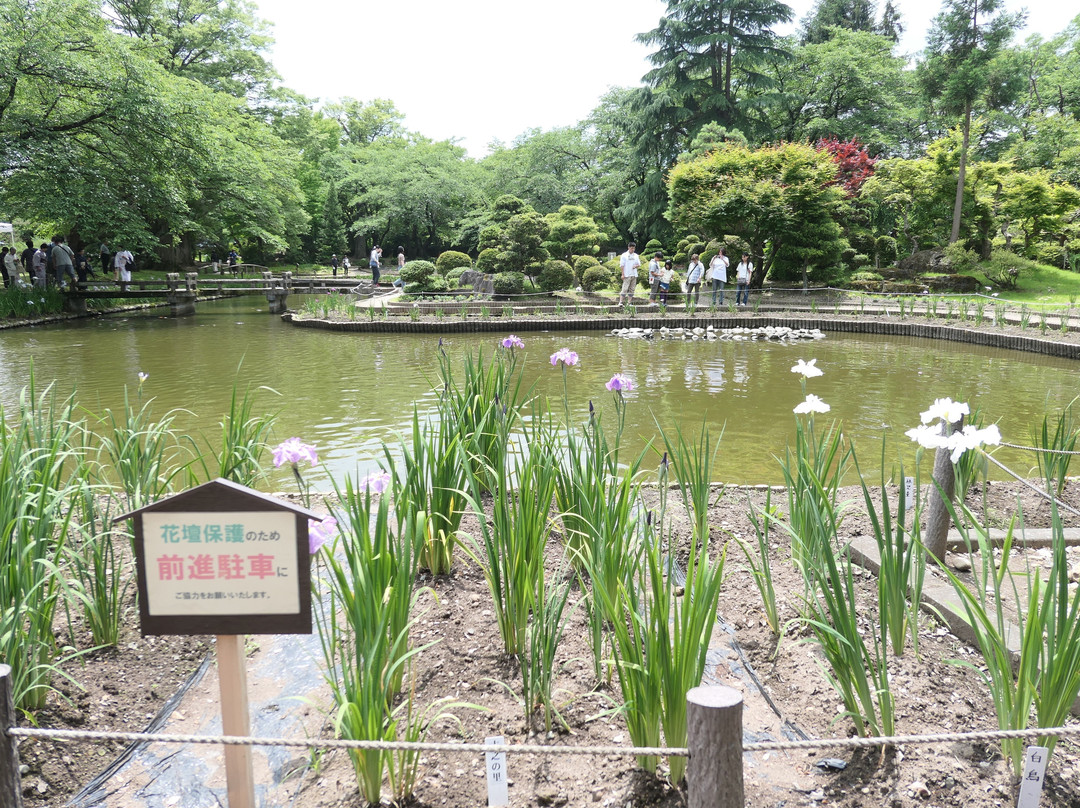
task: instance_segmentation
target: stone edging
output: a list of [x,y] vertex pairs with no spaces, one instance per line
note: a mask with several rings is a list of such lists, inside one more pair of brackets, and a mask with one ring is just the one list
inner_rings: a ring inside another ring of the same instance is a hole
[[669,316],[660,318],[623,317],[603,318],[571,317],[544,319],[505,320],[501,318],[454,320],[448,319],[442,322],[401,321],[388,319],[339,321],[294,318],[291,311],[281,315],[284,321],[299,327],[341,332],[446,334],[459,333],[551,331],[556,330],[588,330],[609,331],[614,329],[659,326],[690,328],[711,325],[717,328],[756,327],[776,325],[846,333],[859,333],[924,338],[1030,352],[1080,361],[1080,345],[1031,337],[960,328],[952,326],[900,321],[895,322],[874,320],[837,320],[825,318],[766,316]]

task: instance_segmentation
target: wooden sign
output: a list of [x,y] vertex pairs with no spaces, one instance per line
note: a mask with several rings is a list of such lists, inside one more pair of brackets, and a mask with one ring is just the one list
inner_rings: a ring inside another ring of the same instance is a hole
[[308,520],[322,518],[313,512],[220,478],[116,518],[133,519],[141,630],[143,635],[308,634],[312,631]]

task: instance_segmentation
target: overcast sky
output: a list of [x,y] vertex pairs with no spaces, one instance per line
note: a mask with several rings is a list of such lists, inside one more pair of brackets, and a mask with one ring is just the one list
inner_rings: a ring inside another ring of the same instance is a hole
[[[647,69],[648,48],[633,41],[635,34],[653,29],[667,5],[659,0],[547,0],[541,3],[510,0],[386,0],[362,3],[345,0],[254,0],[262,18],[273,23],[274,47],[271,57],[286,86],[324,102],[347,96],[365,100],[387,97],[404,114],[406,126],[436,140],[455,138],[475,157],[482,157],[495,138],[507,143],[528,129],[571,125],[587,116],[610,86],[637,86]],[[940,9],[941,0],[897,0],[906,30],[900,47],[909,54],[922,48],[930,21]],[[1027,34],[1037,32],[1047,36],[1061,32],[1071,19],[1072,2],[1029,0]],[[814,6],[814,0],[788,0],[798,22]],[[1004,0],[1009,11],[1026,7],[1020,0]]]

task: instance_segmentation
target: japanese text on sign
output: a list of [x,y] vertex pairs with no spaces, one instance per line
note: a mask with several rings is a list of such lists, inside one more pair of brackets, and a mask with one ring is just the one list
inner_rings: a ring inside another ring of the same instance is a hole
[[222,512],[172,513],[146,513],[143,518],[143,540],[146,563],[149,614],[156,616],[204,614],[222,615],[241,614],[294,614],[299,612],[298,563],[295,517],[291,514],[271,512]]

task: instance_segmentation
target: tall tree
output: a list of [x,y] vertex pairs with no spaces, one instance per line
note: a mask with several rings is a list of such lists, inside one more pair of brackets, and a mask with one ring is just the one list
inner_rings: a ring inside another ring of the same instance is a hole
[[646,84],[662,94],[663,104],[669,113],[678,110],[684,113],[675,117],[685,135],[692,137],[705,122],[716,122],[726,127],[739,127],[744,120],[736,100],[740,87],[757,90],[767,89],[770,79],[759,69],[767,57],[773,57],[784,48],[773,28],[792,19],[792,8],[779,0],[715,0],[711,2],[696,0],[668,0],[666,12],[655,29],[638,35],[638,41],[657,48],[649,58],[654,67],[643,77]]
[[893,3],[892,0],[886,0],[882,13],[881,19],[877,29],[878,33],[894,42],[898,42],[905,29],[900,12]]
[[1002,0],[944,0],[942,11],[935,17],[928,36],[924,61],[919,65],[918,75],[928,102],[945,113],[960,116],[963,138],[959,164],[950,243],[955,242],[959,237],[973,111],[989,90],[988,69],[993,59],[1023,22],[1023,15],[1004,13]]
[[802,44],[820,44],[832,38],[835,29],[843,29],[866,32],[876,32],[874,21],[874,5],[872,0],[818,0],[813,9],[803,20]]
[[111,0],[103,7],[116,30],[138,40],[139,47],[147,49],[164,68],[175,75],[181,75],[237,97],[253,101],[265,98],[277,76],[265,53],[272,44],[268,24],[257,17],[253,4],[244,0]]

